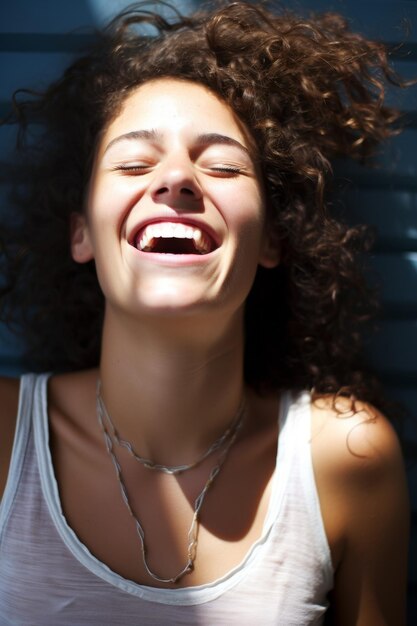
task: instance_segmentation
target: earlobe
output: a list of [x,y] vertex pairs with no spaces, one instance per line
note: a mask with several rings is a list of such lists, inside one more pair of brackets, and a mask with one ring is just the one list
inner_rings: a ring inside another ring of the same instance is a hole
[[70,221],[71,247],[71,254],[74,261],[78,263],[86,263],[94,258],[93,250],[91,242],[88,228],[85,216],[80,213],[75,212],[71,214]]
[[275,241],[273,241],[268,237],[265,242],[264,242],[259,261],[259,265],[267,269],[271,269],[279,265],[281,257],[281,250],[279,244]]

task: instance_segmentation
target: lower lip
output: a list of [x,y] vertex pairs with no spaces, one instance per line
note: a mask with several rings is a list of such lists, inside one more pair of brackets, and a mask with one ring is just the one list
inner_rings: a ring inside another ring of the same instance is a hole
[[171,266],[183,266],[200,265],[204,264],[211,259],[217,250],[211,252],[204,255],[186,254],[153,253],[143,252],[132,246],[131,247],[138,256],[138,258],[162,265]]

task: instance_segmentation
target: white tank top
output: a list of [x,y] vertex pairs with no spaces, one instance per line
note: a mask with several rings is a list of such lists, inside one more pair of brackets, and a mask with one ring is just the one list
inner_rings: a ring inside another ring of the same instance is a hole
[[303,626],[321,624],[328,604],[327,595],[333,584],[331,558],[322,520],[313,472],[310,447],[310,396],[305,392],[295,397],[285,392],[281,398],[279,446],[270,502],[261,537],[256,541],[240,564],[223,577],[208,584],[189,588],[159,589],[137,584],[121,577],[93,556],[67,524],[62,512],[48,441],[47,390],[48,375],[27,375],[22,378],[18,419],[9,477],[0,509],[0,626],[164,626],[173,625],[188,626]]

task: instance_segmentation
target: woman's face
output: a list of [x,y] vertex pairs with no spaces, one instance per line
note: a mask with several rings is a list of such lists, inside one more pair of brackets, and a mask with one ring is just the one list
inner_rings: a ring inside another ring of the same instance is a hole
[[253,142],[230,108],[200,84],[171,79],[160,79],[143,84],[127,98],[120,113],[105,130],[97,150],[86,202],[86,216],[77,216],[73,222],[72,251],[75,261],[84,262],[94,258],[100,283],[108,305],[134,314],[173,315],[202,311],[214,306],[218,310],[233,310],[241,306],[250,290],[258,263],[268,266],[276,264],[276,253],[270,250],[265,237],[265,216],[263,192],[255,162]]

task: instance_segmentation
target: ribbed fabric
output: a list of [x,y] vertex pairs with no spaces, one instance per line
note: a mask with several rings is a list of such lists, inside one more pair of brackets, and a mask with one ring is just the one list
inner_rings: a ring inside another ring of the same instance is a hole
[[330,553],[324,529],[313,472],[310,447],[310,397],[306,392],[294,397],[289,393],[283,394],[281,401],[279,447],[270,503],[261,538],[252,547],[240,565],[218,580],[198,587],[163,590],[136,584],[117,575],[92,555],[67,524],[62,512],[48,442],[47,391],[47,375],[29,375],[22,377],[17,428],[9,477],[0,510],[0,626],[165,626],[172,625],[189,626],[303,626],[321,624],[327,605],[327,595],[332,586],[333,576]]

